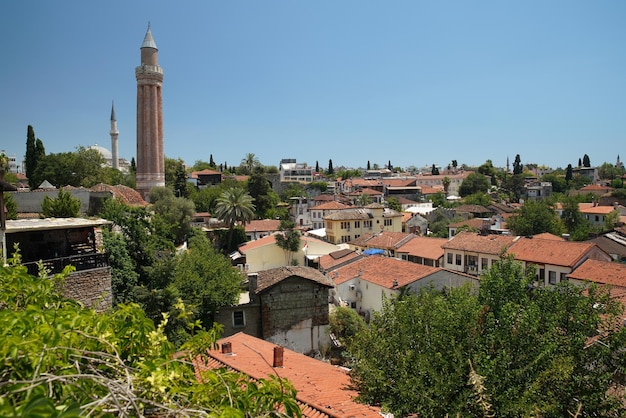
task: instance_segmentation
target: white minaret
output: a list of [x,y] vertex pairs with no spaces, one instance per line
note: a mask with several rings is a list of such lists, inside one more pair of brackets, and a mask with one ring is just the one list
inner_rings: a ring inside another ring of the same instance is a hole
[[111,118],[110,123],[111,127],[110,132],[111,140],[112,162],[112,168],[119,169],[118,143],[118,138],[119,132],[117,128],[117,124],[115,115],[114,104],[112,104]]

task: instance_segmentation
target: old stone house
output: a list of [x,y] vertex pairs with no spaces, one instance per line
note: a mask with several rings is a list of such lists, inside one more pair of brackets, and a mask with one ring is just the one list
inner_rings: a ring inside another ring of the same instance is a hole
[[315,352],[329,343],[327,328],[329,321],[329,290],[335,285],[326,276],[314,268],[299,266],[287,266],[257,272],[248,275],[248,297],[243,295],[241,303],[232,307],[222,308],[216,317],[216,321],[224,326],[224,337],[241,332],[281,345],[301,353]]

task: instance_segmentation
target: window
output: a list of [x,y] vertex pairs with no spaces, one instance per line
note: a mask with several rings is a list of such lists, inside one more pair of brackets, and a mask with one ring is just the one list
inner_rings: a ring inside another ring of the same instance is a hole
[[392,219],[384,219],[384,226],[391,226],[392,224]]
[[556,272],[553,271],[549,271],[548,275],[549,277],[549,284],[555,285],[556,283]]
[[452,253],[448,253],[447,256],[447,264],[452,265],[453,263],[453,255]]
[[539,268],[539,280],[542,282],[546,281],[545,280],[545,269],[541,268],[540,270]]
[[481,269],[485,270],[486,269],[488,268],[488,259],[486,258],[481,258]]
[[344,243],[346,243],[350,241],[350,236],[342,236],[341,238],[341,242]]
[[369,228],[371,229],[372,227],[372,221],[370,220],[365,220],[364,223],[364,227]]
[[568,280],[566,276],[566,273],[561,272],[560,275],[560,281],[563,282]]
[[237,328],[238,327],[244,327],[245,325],[245,315],[244,311],[233,311],[233,327]]
[[456,257],[456,265],[460,266],[461,264],[462,266],[462,258],[460,254],[457,254]]
[[340,225],[341,229],[348,229],[350,225],[350,223],[346,221],[342,221]]

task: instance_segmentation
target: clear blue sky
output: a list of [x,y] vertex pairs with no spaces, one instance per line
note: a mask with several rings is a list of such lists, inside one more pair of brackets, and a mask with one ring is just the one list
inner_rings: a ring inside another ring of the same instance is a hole
[[282,157],[325,167],[331,157],[335,166],[364,166],[367,162],[400,166],[446,165],[453,159],[472,166],[490,159],[499,167],[519,153],[523,162],[563,167],[588,154],[593,165],[626,157],[626,1],[586,1],[329,1],[264,0],[260,1],[5,1],[0,7],[0,148],[19,157],[25,153],[27,125],[32,125],[49,153],[74,151],[76,147],[97,144],[110,149],[109,124],[111,102],[115,100],[121,157],[129,159],[136,154],[136,85],[134,70],[140,60],[140,48],[149,22],[159,50],[159,62],[164,71],[163,100],[166,157],[183,159],[188,165],[213,155],[216,162],[238,165],[247,152],[256,154],[265,165],[277,165]]

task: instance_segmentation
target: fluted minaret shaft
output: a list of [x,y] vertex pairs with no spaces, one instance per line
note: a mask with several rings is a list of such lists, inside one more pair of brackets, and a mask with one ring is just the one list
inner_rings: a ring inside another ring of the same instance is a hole
[[136,188],[145,198],[152,187],[165,186],[164,163],[163,129],[162,110],[162,92],[163,70],[158,64],[158,51],[149,26],[141,48],[141,65],[135,69],[137,84],[137,133]]

